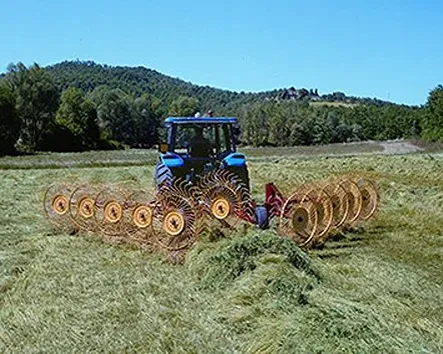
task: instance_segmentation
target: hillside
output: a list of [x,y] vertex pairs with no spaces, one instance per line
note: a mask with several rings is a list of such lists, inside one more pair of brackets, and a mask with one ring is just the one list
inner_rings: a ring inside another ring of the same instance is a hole
[[62,90],[72,86],[76,87],[88,92],[102,85],[106,85],[113,89],[118,88],[126,92],[138,95],[145,93],[152,94],[166,104],[169,104],[180,96],[189,96],[198,98],[203,110],[212,109],[219,111],[235,111],[244,104],[268,101],[291,101],[336,102],[359,104],[357,103],[370,103],[380,105],[389,103],[382,100],[349,96],[341,92],[328,93],[320,95],[317,89],[298,88],[292,87],[254,93],[237,92],[219,89],[208,86],[199,86],[183,80],[166,75],[145,67],[129,67],[102,65],[89,61],[84,62],[78,61],[66,61],[46,68],[52,75],[56,83]]
[[80,88],[87,93],[102,85],[108,86],[112,89],[119,89],[138,96],[144,93],[152,94],[166,104],[169,104],[180,96],[186,96],[197,97],[201,103],[203,109],[229,108],[257,101],[261,101],[268,97],[277,97],[283,90],[278,90],[255,93],[236,92],[214,88],[207,86],[199,86],[183,80],[162,74],[154,70],[143,67],[127,67],[102,65],[91,62],[74,62],[66,61],[46,68],[53,77],[55,82],[62,90],[72,86]]

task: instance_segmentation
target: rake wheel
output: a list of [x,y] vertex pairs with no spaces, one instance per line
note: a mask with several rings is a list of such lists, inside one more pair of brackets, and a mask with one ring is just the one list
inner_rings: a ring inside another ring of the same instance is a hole
[[362,207],[358,217],[361,220],[367,220],[373,216],[376,211],[378,207],[379,201],[379,196],[378,191],[375,185],[371,180],[364,178],[359,178],[355,181],[360,191],[362,199]]
[[332,201],[330,197],[324,188],[317,187],[313,187],[304,195],[303,199],[314,203],[317,215],[317,225],[316,232],[314,237],[314,241],[319,242],[326,235],[330,228],[332,224],[333,216],[333,210]]
[[307,185],[301,188],[287,199],[282,208],[279,220],[279,231],[280,235],[291,238],[295,242],[301,247],[309,247],[317,231],[318,223],[318,214],[317,205],[309,198],[305,198],[306,191],[310,189]]
[[128,226],[126,230],[127,235],[131,238],[147,244],[152,244],[152,238],[153,234],[152,229],[154,218],[155,198],[148,192],[144,190],[138,190],[131,193],[127,199],[125,204],[127,205],[130,218]]
[[199,216],[198,206],[195,196],[195,189],[187,185],[185,181],[177,180],[170,186],[160,189],[156,197],[157,200],[153,209],[154,215],[152,226],[155,241],[157,246],[166,251],[180,251],[191,247],[198,235],[197,228],[197,220]]
[[210,219],[215,221],[217,225],[229,230],[234,230],[237,225],[241,220],[243,213],[247,213],[246,209],[249,202],[249,194],[246,188],[237,180],[235,175],[227,171],[214,171],[204,176],[201,180],[199,186],[201,191],[200,200],[204,212]]
[[97,192],[94,187],[85,186],[81,186],[76,188],[72,194],[69,201],[70,207],[70,214],[73,221],[77,226],[86,231],[93,231],[96,227],[96,221],[94,217],[95,213],[95,196]]
[[50,186],[45,192],[43,200],[44,208],[45,213],[48,219],[55,227],[60,228],[65,228],[71,226],[70,208],[70,204],[69,202],[72,191],[71,187],[63,183],[58,183]]
[[362,208],[362,198],[360,190],[354,180],[349,178],[346,178],[338,182],[342,187],[345,191],[345,197],[348,203],[348,214],[345,223],[348,226],[354,223],[358,219],[360,212]]
[[348,217],[349,207],[349,203],[346,191],[342,184],[338,183],[331,182],[326,185],[323,189],[327,192],[331,199],[332,207],[332,227],[338,228],[342,226],[346,221]]
[[94,215],[96,223],[99,228],[105,235],[112,236],[121,236],[125,234],[129,221],[128,213],[127,212],[128,208],[126,204],[126,192],[120,188],[109,186],[98,193],[95,199],[95,211]]

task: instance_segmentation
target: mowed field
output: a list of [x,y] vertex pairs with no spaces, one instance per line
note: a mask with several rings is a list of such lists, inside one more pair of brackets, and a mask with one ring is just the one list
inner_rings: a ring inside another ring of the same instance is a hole
[[246,353],[443,353],[443,154],[425,152],[402,155],[385,155],[378,144],[347,145],[307,149],[247,149],[254,198],[263,201],[264,183],[272,181],[287,194],[301,183],[321,180],[345,173],[366,173],[378,180],[382,202],[376,217],[348,232],[336,235],[321,249],[303,252],[289,240],[278,236],[274,230],[260,231],[252,227],[240,227],[237,233],[225,239],[202,237],[190,252],[184,264],[174,265],[159,255],[131,246],[105,242],[95,235],[70,234],[53,231],[44,216],[41,200],[46,186],[55,181],[64,181],[75,185],[83,183],[122,183],[151,188],[156,151],[99,152],[76,154],[54,154],[0,159],[0,352],[59,352]]

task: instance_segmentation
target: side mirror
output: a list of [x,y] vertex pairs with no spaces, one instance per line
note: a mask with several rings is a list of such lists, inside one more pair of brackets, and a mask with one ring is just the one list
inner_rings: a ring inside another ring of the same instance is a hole
[[168,151],[168,144],[166,143],[160,143],[159,146],[158,150],[159,152],[164,154],[165,153]]

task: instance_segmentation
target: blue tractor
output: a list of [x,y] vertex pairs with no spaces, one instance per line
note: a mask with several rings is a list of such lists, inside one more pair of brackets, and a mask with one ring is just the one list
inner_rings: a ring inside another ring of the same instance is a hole
[[155,185],[157,189],[162,185],[171,183],[173,179],[178,178],[195,183],[205,174],[216,169],[221,169],[229,171],[236,176],[241,183],[249,190],[249,179],[245,156],[235,150],[240,131],[237,118],[225,117],[204,117],[200,118],[188,117],[168,117],[165,121],[165,126],[167,130],[167,143],[160,145],[160,154],[155,173]]

